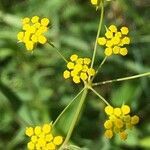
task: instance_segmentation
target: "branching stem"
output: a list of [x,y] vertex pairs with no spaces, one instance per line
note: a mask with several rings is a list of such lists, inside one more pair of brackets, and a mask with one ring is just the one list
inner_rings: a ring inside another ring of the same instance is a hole
[[132,76],[126,77],[115,79],[104,81],[96,83],[93,83],[92,86],[104,85],[105,84],[116,82],[124,81],[138,78],[146,76],[150,76],[150,72],[148,72],[146,73],[140,74]]
[[60,51],[55,45],[48,41],[47,43],[51,46],[56,49],[56,51],[61,58],[67,63],[68,63],[67,59],[62,55]]

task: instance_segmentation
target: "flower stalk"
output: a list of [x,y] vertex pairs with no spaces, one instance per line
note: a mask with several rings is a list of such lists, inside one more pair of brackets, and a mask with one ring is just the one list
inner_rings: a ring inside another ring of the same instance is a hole
[[76,99],[84,90],[86,88],[83,88],[72,100],[65,108],[60,114],[57,118],[53,124],[53,128],[55,126],[58,121],[66,111],[69,107],[70,105],[71,107],[71,105]]
[[79,116],[81,110],[85,101],[88,91],[88,90],[89,89],[85,88],[82,94],[82,97],[81,98],[78,106],[75,114],[73,120],[71,124],[68,132],[64,142],[60,148],[60,149],[64,147],[66,145],[70,138],[72,134],[74,129]]
[[93,83],[92,86],[104,85],[105,84],[116,82],[124,81],[134,79],[143,77],[148,76],[150,76],[150,72],[148,72],[146,73],[140,74],[132,76],[121,78],[109,80],[96,83]]
[[106,105],[110,105],[105,98],[101,96],[98,92],[91,87],[90,90],[94,92],[93,93],[97,95]]
[[94,63],[97,49],[97,40],[99,36],[101,31],[102,25],[104,14],[104,3],[102,0],[101,4],[101,8],[100,21],[99,22],[97,34],[95,42],[93,55],[91,64],[91,68],[93,68]]
[[64,57],[60,51],[55,45],[48,41],[47,43],[51,46],[56,49],[56,51],[61,58],[67,63],[68,63],[67,59]]

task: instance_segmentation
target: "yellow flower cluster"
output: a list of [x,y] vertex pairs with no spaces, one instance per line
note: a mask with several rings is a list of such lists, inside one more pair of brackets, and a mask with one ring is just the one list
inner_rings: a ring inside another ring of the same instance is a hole
[[36,126],[35,128],[31,127],[27,127],[26,130],[25,134],[30,137],[30,141],[28,142],[27,147],[30,150],[56,150],[58,146],[60,146],[62,144],[63,140],[62,136],[56,136],[54,137],[51,131],[52,131],[52,124],[45,124],[41,127],[42,126]]
[[139,122],[139,117],[137,115],[131,116],[130,113],[130,107],[128,105],[124,105],[120,108],[114,108],[111,106],[109,106],[105,107],[105,112],[109,117],[109,119],[105,121],[104,126],[106,130],[105,133],[105,137],[111,139],[113,137],[114,133],[120,134],[119,135],[122,140],[126,140],[127,136],[126,129],[133,129],[131,128]]
[[121,31],[117,31],[117,27],[114,25],[110,25],[108,29],[105,30],[107,30],[105,34],[105,37],[102,37],[98,38],[98,44],[100,45],[104,45],[106,46],[105,51],[106,52],[104,52],[106,56],[109,56],[113,54],[121,54],[123,56],[127,55],[128,51],[126,47],[123,46],[126,45],[130,44],[130,39],[127,35],[129,31],[127,27],[123,27],[119,30]]
[[41,19],[37,16],[32,17],[31,19],[27,17],[22,20],[23,30],[24,31],[19,32],[17,35],[18,41],[21,42],[25,43],[25,45],[27,49],[27,50],[32,51],[34,47],[37,43],[44,44],[47,42],[47,38],[44,35],[45,32],[47,32],[49,23],[49,19],[47,18],[43,18],[40,20]]
[[67,63],[67,66],[68,70],[65,70],[63,74],[64,78],[67,79],[71,77],[72,77],[74,82],[76,83],[80,83],[82,81],[80,80],[85,81],[90,77],[95,75],[95,71],[94,69],[89,67],[90,63],[91,63],[91,59],[89,58],[79,58],[78,55],[74,54],[70,57],[70,59],[71,61]]

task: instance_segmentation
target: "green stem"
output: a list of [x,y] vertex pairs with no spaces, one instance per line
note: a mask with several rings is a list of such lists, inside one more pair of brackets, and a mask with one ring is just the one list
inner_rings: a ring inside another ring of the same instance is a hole
[[55,48],[60,57],[67,63],[68,63],[67,59],[62,55],[60,51],[55,45],[48,41],[47,43],[54,48]]
[[148,73],[145,73],[137,75],[127,77],[115,79],[105,81],[96,83],[95,82],[92,86],[104,85],[104,84],[116,82],[124,81],[134,79],[146,76],[149,76],[150,74],[150,72],[146,72]]
[[95,90],[91,87],[90,89],[103,101],[106,105],[111,105],[107,102],[108,101],[104,99],[106,98],[104,98]]
[[91,64],[91,68],[93,68],[95,58],[97,49],[97,40],[100,34],[101,29],[102,25],[103,18],[104,14],[104,4],[105,3],[101,2],[101,11],[99,24],[96,38],[95,42],[93,55]]
[[85,88],[83,88],[71,101],[60,114],[57,118],[53,124],[53,128],[55,125],[61,117],[69,107],[74,101],[83,91]]
[[82,108],[83,104],[84,104],[85,100],[88,90],[89,89],[85,88],[82,94],[82,96],[80,100],[79,104],[75,113],[73,120],[71,124],[68,132],[64,142],[60,148],[60,149],[64,147],[66,145],[70,138],[75,127],[76,123],[78,119],[78,117]]
[[106,56],[101,63],[97,69],[95,74],[92,79],[92,81],[93,81],[97,73],[98,73],[105,62],[107,58],[107,56]]

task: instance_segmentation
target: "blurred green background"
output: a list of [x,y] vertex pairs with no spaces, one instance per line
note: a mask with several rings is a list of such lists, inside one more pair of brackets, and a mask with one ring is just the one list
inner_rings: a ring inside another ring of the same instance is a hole
[[[62,110],[79,91],[83,85],[76,85],[69,81],[63,79],[62,74],[65,68],[65,64],[56,53],[54,49],[47,45],[37,47],[33,54],[28,53],[22,43],[17,43],[16,35],[21,30],[21,26],[20,22],[21,18],[28,16],[30,17],[36,15],[50,18],[52,22],[52,28],[47,35],[68,59],[72,53],[76,53],[82,56],[92,56],[93,47],[97,30],[99,16],[99,12],[90,4],[90,0],[4,0],[0,0],[0,150],[25,150],[28,139],[24,134],[25,127],[29,125],[37,125],[55,120]],[[71,139],[73,145],[77,145],[84,150],[141,150],[150,149],[150,121],[149,117],[150,113],[150,81],[148,77],[144,78],[110,84],[103,86],[96,87],[96,90],[102,94],[112,105],[119,106],[124,102],[132,106],[132,111],[140,116],[140,122],[129,134],[129,138],[123,143],[117,136],[110,141],[105,139],[103,135],[104,131],[103,124],[106,118],[103,110],[105,106],[97,97],[90,92],[87,98],[83,113],[81,119],[76,128]],[[95,82],[142,73],[150,70],[150,47],[149,43],[150,39],[150,24],[149,20],[150,14],[149,8],[150,4],[149,0],[115,0],[111,2],[106,2],[105,11],[105,19],[103,23],[102,35],[105,31],[104,25],[116,24],[118,27],[126,25],[129,27],[132,43],[128,48],[130,53],[125,57],[117,56],[113,56],[105,63],[101,72],[95,80]],[[63,136],[68,128],[69,121],[74,113],[74,109],[70,109],[65,115],[59,123],[58,128],[59,134],[60,132]],[[104,49],[98,47],[95,65],[96,68],[104,57],[103,53]]]

